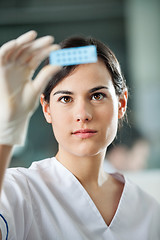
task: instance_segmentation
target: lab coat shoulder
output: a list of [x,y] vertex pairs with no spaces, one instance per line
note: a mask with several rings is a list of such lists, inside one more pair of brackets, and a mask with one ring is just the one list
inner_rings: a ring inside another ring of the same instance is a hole
[[[130,227],[136,231],[138,236],[141,231],[141,236],[145,239],[156,239],[156,240],[160,239],[160,229],[159,225],[160,219],[160,204],[151,196],[134,183],[128,179],[126,177],[125,182],[126,180],[127,191],[123,193],[127,195],[122,198],[127,201],[122,205],[126,207],[125,211],[126,213],[126,220],[129,219],[129,221]],[[124,226],[127,226],[127,221],[126,221]],[[138,232],[139,228],[140,229],[142,230]],[[135,226],[133,227],[130,226]]]
[[45,190],[47,189],[47,185],[49,181],[56,179],[57,176],[53,177],[55,172],[56,176],[56,171],[52,159],[46,159],[39,161],[35,162],[28,168],[19,167],[17,168],[8,168],[5,174],[3,187],[1,195],[0,206],[0,216],[2,216],[0,219],[0,226],[2,230],[4,236],[6,236],[9,228],[9,234],[12,234],[12,238],[17,240],[18,239],[26,239],[26,237],[31,228],[36,229],[37,224],[35,219],[38,219],[38,215],[35,210],[38,201],[40,201],[40,196],[45,196],[46,194]]
[[[128,190],[127,192],[129,203],[130,201],[133,208],[133,209],[138,207],[139,211],[142,212],[146,212],[146,210],[151,211],[153,213],[155,212],[152,210],[157,210],[160,214],[160,205],[157,201],[156,199],[155,199],[136,184],[131,181],[130,179],[126,178],[125,179],[125,180],[128,186]],[[159,216],[160,218],[160,215]]]
[[[25,174],[22,173],[25,169],[21,172],[21,168],[16,168],[12,169],[8,169],[6,172],[3,186],[1,194],[0,207],[0,213],[2,217],[0,223],[0,227],[2,227],[3,234],[1,235],[6,235],[8,230],[13,229],[12,234],[12,238],[15,239],[23,239],[27,236],[27,232],[29,231],[32,221],[32,208],[30,192],[29,191],[27,179],[26,180]],[[18,236],[19,238],[16,237]]]

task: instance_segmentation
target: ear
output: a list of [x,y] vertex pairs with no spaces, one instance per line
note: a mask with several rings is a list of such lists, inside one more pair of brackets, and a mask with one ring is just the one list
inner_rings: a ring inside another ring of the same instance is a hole
[[127,88],[125,88],[123,92],[119,97],[118,108],[118,119],[121,119],[125,114],[127,107],[128,93]]
[[42,93],[40,97],[40,102],[42,107],[43,113],[45,118],[48,123],[52,123],[52,121],[50,111],[49,103],[44,100],[44,96]]

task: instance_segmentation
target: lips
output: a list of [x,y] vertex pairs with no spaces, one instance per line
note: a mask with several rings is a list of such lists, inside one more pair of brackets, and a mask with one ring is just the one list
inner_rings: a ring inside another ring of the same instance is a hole
[[74,135],[80,138],[87,139],[85,138],[89,138],[93,136],[97,133],[97,131],[90,129],[79,129],[81,130],[77,130],[72,133]]

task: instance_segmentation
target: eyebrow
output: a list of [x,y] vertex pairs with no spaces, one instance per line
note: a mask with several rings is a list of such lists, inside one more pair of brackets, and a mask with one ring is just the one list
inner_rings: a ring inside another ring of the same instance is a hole
[[108,87],[104,86],[98,86],[89,90],[89,93],[92,93],[101,89],[107,89],[108,91]]
[[[56,92],[52,95],[54,96],[58,94],[62,94],[73,95],[73,92],[65,90],[61,90]],[[89,93],[92,93],[101,89],[107,89],[108,91],[108,87],[104,86],[99,86],[95,87],[89,90]]]
[[53,94],[53,96],[58,94],[62,94],[73,95],[73,92],[72,92],[65,90],[61,90],[56,92]]

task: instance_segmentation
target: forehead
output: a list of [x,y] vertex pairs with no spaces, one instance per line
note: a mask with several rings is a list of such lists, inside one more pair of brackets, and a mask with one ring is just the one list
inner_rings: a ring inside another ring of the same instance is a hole
[[66,90],[70,88],[77,89],[82,88],[87,89],[92,88],[99,85],[104,85],[108,87],[112,85],[113,87],[112,79],[110,74],[106,66],[102,60],[98,60],[98,62],[94,63],[86,64],[82,64],[76,67],[70,74],[57,84],[54,90],[57,89],[66,89]]

